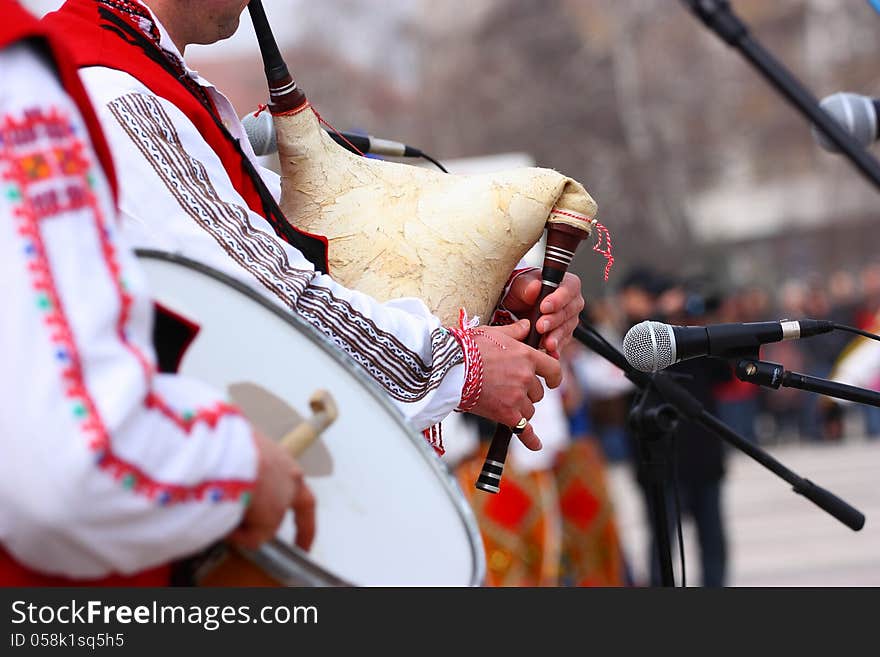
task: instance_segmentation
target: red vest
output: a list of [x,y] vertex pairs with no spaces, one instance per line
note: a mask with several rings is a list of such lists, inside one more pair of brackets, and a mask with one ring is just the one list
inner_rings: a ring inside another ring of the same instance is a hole
[[170,102],[187,116],[221,161],[234,187],[254,212],[266,218],[278,236],[293,245],[321,272],[328,273],[326,238],[297,230],[288,223],[252,163],[242,150],[239,143],[224,126],[210,98],[204,89],[186,76],[183,69],[158,47],[158,31],[147,36],[140,25],[152,20],[143,5],[127,0],[104,2],[97,0],[67,0],[60,9],[47,15],[42,22],[58,34],[63,34],[73,55],[73,62],[78,68],[96,66],[123,71],[134,77],[158,96]]
[[[116,194],[116,181],[109,150],[95,114],[78,76],[77,70],[70,64],[71,57],[67,49],[31,15],[12,0],[0,0],[0,50],[23,39],[32,39],[46,46],[54,61],[59,80],[80,111],[89,131],[91,141],[107,178]],[[170,581],[170,566],[163,566],[130,576],[112,576],[98,580],[74,580],[61,577],[49,576],[30,570],[14,559],[0,546],[0,586],[166,586]]]

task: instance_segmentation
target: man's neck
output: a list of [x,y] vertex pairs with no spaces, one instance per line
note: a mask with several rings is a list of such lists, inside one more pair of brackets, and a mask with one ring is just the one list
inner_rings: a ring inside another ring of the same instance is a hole
[[183,56],[187,45],[192,42],[187,29],[189,23],[188,12],[177,3],[164,0],[140,0],[142,4],[146,6],[151,10],[163,27],[181,55]]

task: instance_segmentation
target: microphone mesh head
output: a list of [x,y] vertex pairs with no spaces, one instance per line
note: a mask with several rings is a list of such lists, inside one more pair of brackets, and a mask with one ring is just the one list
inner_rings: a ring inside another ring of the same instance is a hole
[[256,155],[260,156],[268,155],[277,151],[277,147],[276,138],[272,116],[269,111],[262,111],[256,116],[252,113],[248,113],[241,119],[247,137]]
[[[861,145],[867,147],[876,139],[877,123],[876,112],[871,98],[853,93],[840,92],[824,98],[819,105],[827,112]],[[811,130],[815,139],[824,150],[831,152],[839,152],[838,147],[828,140],[823,133],[812,126]]]
[[654,372],[665,368],[675,362],[675,350],[674,337],[670,326],[657,321],[644,321],[632,327],[625,336],[623,342],[623,348],[626,359],[635,369],[645,372]]

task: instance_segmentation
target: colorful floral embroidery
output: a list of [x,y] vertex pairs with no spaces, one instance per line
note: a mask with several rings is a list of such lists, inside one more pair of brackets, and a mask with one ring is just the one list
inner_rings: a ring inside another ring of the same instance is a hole
[[[252,483],[240,480],[206,481],[192,487],[155,481],[133,464],[123,460],[113,452],[110,436],[84,382],[83,369],[76,343],[53,279],[40,228],[41,221],[72,210],[87,208],[96,224],[103,254],[120,299],[120,310],[116,328],[119,339],[138,360],[149,383],[154,373],[153,365],[124,335],[133,300],[120,277],[120,266],[97,198],[92,190],[94,183],[83,141],[77,137],[71,123],[60,111],[53,109],[47,113],[36,109],[25,112],[21,119],[6,117],[0,121],[0,161],[4,166],[1,177],[7,182],[6,197],[15,204],[14,215],[36,296],[35,301],[50,335],[63,384],[63,392],[70,403],[69,410],[86,436],[97,464],[127,488],[145,495],[161,504],[204,499],[215,501],[239,500],[247,504]],[[157,409],[187,433],[199,422],[214,427],[222,416],[236,414],[235,408],[225,404],[192,412],[185,417],[176,413],[157,394],[149,394],[146,407]]]

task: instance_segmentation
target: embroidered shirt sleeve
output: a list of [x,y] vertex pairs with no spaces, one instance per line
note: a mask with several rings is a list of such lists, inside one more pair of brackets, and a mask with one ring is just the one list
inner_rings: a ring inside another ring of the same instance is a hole
[[0,101],[0,271],[7,294],[4,321],[0,323],[0,354],[4,365],[0,386],[0,541],[21,562],[41,571],[75,577],[98,577],[112,572],[132,573],[199,550],[237,526],[252,488],[257,459],[249,425],[211,389],[195,381],[155,374],[150,339],[152,306],[133,255],[119,240],[109,187],[94,158],[84,124],[50,73],[26,48],[0,53],[5,80],[17,93]]

